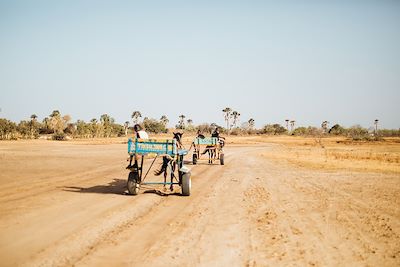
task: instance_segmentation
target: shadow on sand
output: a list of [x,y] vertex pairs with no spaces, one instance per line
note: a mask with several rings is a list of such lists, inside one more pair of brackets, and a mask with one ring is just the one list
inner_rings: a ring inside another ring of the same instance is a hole
[[90,193],[107,194],[111,194],[126,195],[126,183],[127,183],[126,179],[113,179],[113,181],[112,181],[106,185],[98,185],[90,187],[85,187],[67,186],[63,187],[63,191],[79,193]]
[[[99,185],[88,187],[84,187],[68,186],[62,187],[63,191],[78,193],[89,193],[106,194],[129,195],[127,191],[127,183],[126,179],[115,179],[106,185]],[[155,189],[150,189],[144,190],[145,191],[140,190],[145,194],[155,194],[166,197],[167,196],[176,195],[180,196],[181,194],[177,192],[173,192],[169,193],[159,190]]]

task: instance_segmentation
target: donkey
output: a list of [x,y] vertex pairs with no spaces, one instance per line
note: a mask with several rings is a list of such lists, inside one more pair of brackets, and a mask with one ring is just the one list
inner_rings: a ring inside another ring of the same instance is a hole
[[[159,170],[157,170],[153,173],[157,176],[164,174],[164,184],[166,183],[166,179],[168,174],[168,166],[170,166],[171,177],[171,181],[170,190],[173,191],[173,182],[174,174],[176,167],[176,163],[174,159],[169,155],[165,155],[164,157],[163,155],[163,161]],[[172,138],[176,140],[177,149],[181,149],[183,148],[182,141],[182,137],[183,133],[175,133],[174,131],[173,135],[175,136]]]
[[215,150],[217,150],[217,146],[215,145],[207,145],[205,149],[202,154],[203,155],[207,153],[208,153],[209,158],[208,163],[213,163],[213,160],[217,159],[216,158],[217,151]]
[[[208,145],[203,152],[202,155],[206,154],[208,151],[209,159],[209,163],[213,163],[213,159],[214,161],[217,157],[219,159],[220,152],[223,147],[224,147],[225,143],[225,138],[221,136],[220,135],[218,127],[212,132],[211,137],[216,138],[217,138],[219,146],[219,150],[217,144],[213,145]],[[218,148],[218,152],[217,150]]]

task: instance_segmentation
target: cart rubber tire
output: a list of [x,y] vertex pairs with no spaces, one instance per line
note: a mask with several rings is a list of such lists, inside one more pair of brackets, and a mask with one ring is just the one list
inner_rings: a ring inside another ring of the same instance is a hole
[[191,186],[191,173],[189,172],[184,174],[183,174],[182,178],[182,182],[181,187],[183,197],[184,196],[190,196]]
[[224,154],[220,154],[220,165],[224,165]]
[[130,172],[128,177],[127,186],[129,194],[133,195],[137,195],[139,191],[139,186],[138,181],[137,183],[139,177],[137,172]]
[[196,165],[197,163],[197,154],[193,154],[193,162],[192,160],[193,165]]

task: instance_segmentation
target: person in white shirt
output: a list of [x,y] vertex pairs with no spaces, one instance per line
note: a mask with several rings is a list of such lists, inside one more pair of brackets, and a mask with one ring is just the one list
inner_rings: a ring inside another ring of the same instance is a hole
[[137,138],[144,139],[149,139],[149,137],[146,131],[144,131],[144,130],[139,124],[135,124],[133,128],[135,133],[135,137]]

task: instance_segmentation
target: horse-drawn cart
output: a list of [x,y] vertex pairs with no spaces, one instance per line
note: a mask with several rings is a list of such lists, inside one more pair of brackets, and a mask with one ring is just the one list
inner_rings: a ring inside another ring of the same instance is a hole
[[[177,147],[177,143],[175,139],[169,140],[162,140],[140,139],[133,139],[135,140],[129,139],[128,143],[129,165],[127,167],[130,171],[127,183],[127,187],[130,194],[137,195],[142,184],[143,185],[169,185],[173,190],[173,185],[179,185],[181,188],[181,192],[183,196],[189,196],[191,188],[191,172],[183,163],[183,157],[188,153],[187,150],[179,150]],[[144,182],[155,161],[161,155],[165,164],[164,182]],[[143,175],[143,166],[144,158],[150,154],[155,155],[151,164],[144,176]],[[171,179],[170,182],[166,182],[167,170],[170,170]]]
[[[202,138],[200,137],[196,137],[193,142],[192,145],[194,147],[193,154],[193,161],[192,159],[193,165],[196,165],[198,161],[204,160],[208,160],[208,163],[211,164],[215,161],[213,160],[219,160],[220,164],[224,166],[224,151],[223,153],[224,140],[223,138],[211,137],[206,137]],[[208,154],[208,159],[202,159],[202,155],[205,155],[203,154]],[[200,151],[203,149],[203,152]]]

